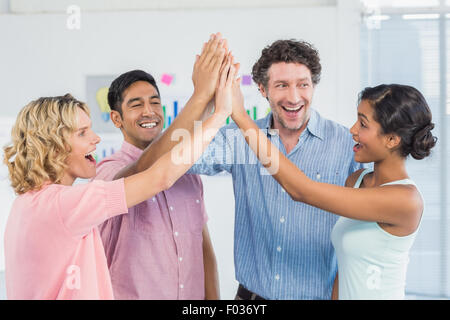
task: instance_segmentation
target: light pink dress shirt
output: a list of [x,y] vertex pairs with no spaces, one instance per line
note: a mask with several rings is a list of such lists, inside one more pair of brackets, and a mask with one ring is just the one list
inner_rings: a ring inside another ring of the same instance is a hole
[[[205,295],[203,255],[202,246],[202,231],[207,219],[203,198],[203,191],[201,179],[196,175],[184,175],[169,189],[129,209],[129,214],[115,217],[109,220],[99,227],[105,249],[111,276],[115,299],[204,299]],[[124,167],[138,160],[143,151],[125,141],[121,149],[98,164],[96,179],[111,180]]]
[[127,211],[123,179],[112,182],[97,181],[86,184],[73,186],[65,186],[58,184],[49,184],[37,191],[31,191],[17,197],[13,204],[7,223],[4,240],[5,252],[5,270],[7,299],[113,299],[113,291],[103,246],[97,226],[109,218]]

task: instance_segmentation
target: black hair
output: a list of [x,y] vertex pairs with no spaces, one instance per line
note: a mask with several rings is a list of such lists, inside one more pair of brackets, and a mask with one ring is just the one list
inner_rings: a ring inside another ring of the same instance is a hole
[[305,65],[310,70],[313,84],[316,85],[319,83],[321,74],[321,67],[319,54],[312,44],[304,41],[299,41],[291,39],[292,40],[278,40],[263,49],[261,56],[259,59],[254,65],[252,69],[252,75],[253,79],[256,84],[262,84],[266,89],[269,80],[268,71],[272,64],[280,62],[291,63],[299,63]]
[[108,93],[108,103],[111,109],[112,110],[117,110],[122,117],[122,110],[121,105],[123,101],[123,92],[129,88],[132,84],[138,81],[145,81],[151,84],[157,91],[159,96],[160,93],[155,80],[152,75],[144,71],[140,70],[133,70],[120,75],[114,80],[109,88]]
[[432,113],[424,97],[418,90],[411,86],[395,84],[383,84],[378,86],[365,88],[359,95],[359,101],[367,100],[374,110],[374,118],[381,126],[383,134],[395,134],[401,138],[399,149],[401,156],[406,157],[410,155],[415,159],[419,160],[429,156],[432,148],[436,145],[437,137],[433,136],[431,131],[434,127],[432,120]]

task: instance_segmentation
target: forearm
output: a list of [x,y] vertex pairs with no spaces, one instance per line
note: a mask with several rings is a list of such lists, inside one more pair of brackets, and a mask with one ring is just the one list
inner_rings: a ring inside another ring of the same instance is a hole
[[172,186],[200,157],[203,152],[224,123],[227,117],[226,115],[216,113],[202,123],[202,130],[194,130],[194,134],[188,134],[183,136],[183,141],[179,142],[173,149],[166,153],[161,157],[149,168],[141,172],[125,178],[125,190],[128,208],[133,206]]
[[219,282],[217,266],[216,258],[214,252],[206,225],[203,231],[203,252],[204,272],[205,294],[205,300],[220,300],[220,295]]
[[215,261],[205,261],[204,264],[204,270],[205,274],[204,278],[205,284],[205,300],[220,300],[220,292],[218,275],[217,266],[215,259],[213,260]]
[[242,113],[238,116],[234,116],[233,119],[240,128],[245,139],[249,146],[258,158],[261,163],[268,171],[280,184],[283,188],[294,200],[303,201],[307,190],[298,187],[313,181],[312,181],[280,152],[270,141],[264,133],[260,130],[252,119],[246,114],[246,113]]
[[262,164],[291,197],[294,201],[300,201],[335,214],[353,219],[386,223],[397,225],[405,224],[415,212],[421,212],[422,208],[420,194],[414,191],[401,186],[388,186],[369,188],[353,188],[318,182],[309,178],[295,165],[284,156],[269,140],[266,136],[246,114],[233,118],[243,132],[247,142]]
[[178,129],[185,129],[192,133],[194,129],[194,122],[203,118],[204,110],[208,102],[206,97],[203,97],[195,93],[190,99],[171,125],[147,147],[137,161],[119,171],[113,179],[117,179],[129,176],[145,170],[152,166],[158,159],[173,148],[178,143],[172,139],[172,134]]

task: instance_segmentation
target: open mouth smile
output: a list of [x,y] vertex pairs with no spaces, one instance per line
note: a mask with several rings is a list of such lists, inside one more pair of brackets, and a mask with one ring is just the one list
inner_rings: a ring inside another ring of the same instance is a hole
[[353,150],[355,153],[361,150],[362,146],[360,143],[358,143],[354,145]]
[[283,106],[281,106],[284,111],[291,113],[296,113],[300,111],[303,107],[305,105],[299,105],[299,106],[291,108]]
[[144,121],[137,124],[141,127],[141,128],[148,129],[156,127],[159,123],[159,121],[155,120],[151,120],[153,121]]
[[85,158],[90,162],[95,164],[96,162],[95,158],[96,154],[95,151],[97,150],[94,150],[90,152],[85,155]]

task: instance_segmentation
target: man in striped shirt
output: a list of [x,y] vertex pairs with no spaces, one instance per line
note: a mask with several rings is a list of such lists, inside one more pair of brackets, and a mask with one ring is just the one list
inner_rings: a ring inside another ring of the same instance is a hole
[[[231,172],[234,187],[235,203],[235,220],[234,249],[236,278],[240,285],[235,299],[330,299],[337,268],[335,254],[330,239],[330,233],[337,219],[335,215],[302,203],[293,201],[275,180],[268,174],[247,145],[243,136],[234,123],[221,129],[201,158],[188,173],[213,175],[223,171]],[[323,182],[344,185],[347,176],[362,167],[353,160],[352,148],[354,144],[349,130],[343,126],[320,116],[311,106],[315,87],[320,82],[321,66],[317,50],[309,43],[291,40],[279,40],[264,49],[260,58],[253,67],[252,75],[261,93],[269,102],[272,111],[264,118],[256,121],[257,125],[266,132],[268,137],[275,146],[312,179]]]

